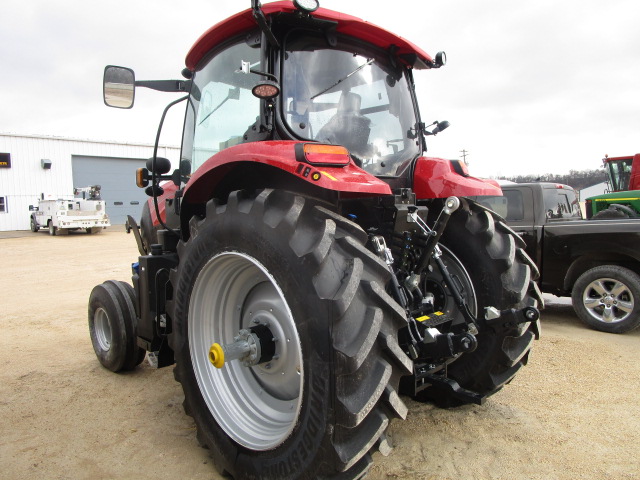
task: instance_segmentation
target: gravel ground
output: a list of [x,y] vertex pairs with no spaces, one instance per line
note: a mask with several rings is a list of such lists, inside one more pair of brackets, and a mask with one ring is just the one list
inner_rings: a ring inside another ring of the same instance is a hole
[[[0,473],[4,479],[112,479],[116,478],[191,479],[218,479],[205,450],[197,445],[193,421],[182,412],[182,389],[173,379],[172,368],[154,370],[145,363],[133,372],[116,375],[102,368],[94,356],[88,333],[86,313],[88,297],[93,286],[107,279],[130,280],[129,265],[137,255],[134,238],[113,227],[98,235],[74,234],[54,238],[44,233],[18,232],[0,237],[0,257],[2,261],[0,318],[2,329],[0,337]],[[407,421],[393,421],[390,430],[395,449],[388,458],[377,455],[368,479],[422,479],[437,480],[492,479],[528,480],[543,479],[640,479],[640,423],[639,416],[640,368],[638,361],[640,330],[621,336],[595,332],[582,326],[565,299],[553,299],[543,314],[543,338],[535,345],[530,364],[503,390],[482,405],[443,410],[406,399],[410,410]]]

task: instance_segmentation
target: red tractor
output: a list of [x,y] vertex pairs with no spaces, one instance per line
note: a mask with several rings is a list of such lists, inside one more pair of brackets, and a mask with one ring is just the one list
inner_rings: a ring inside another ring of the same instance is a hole
[[105,367],[116,372],[135,368],[149,351],[149,361],[161,368],[175,363],[175,377],[183,386],[185,412],[194,418],[200,443],[209,448],[217,469],[238,479],[360,478],[370,466],[372,452],[392,449],[384,433],[392,418],[405,418],[408,411],[401,395],[442,405],[479,404],[506,385],[527,361],[533,340],[539,336],[539,292],[534,282],[536,268],[524,252],[524,243],[495,213],[464,197],[501,194],[499,188],[469,175],[464,162],[424,157],[425,138],[447,128],[447,121],[425,125],[418,112],[413,71],[437,69],[446,63],[443,52],[433,57],[406,40],[358,18],[318,7],[317,0],[280,1],[263,5],[254,0],[251,8],[213,26],[199,38],[186,57],[185,80],[136,81],[131,69],[110,66],[105,69],[105,102],[112,107],[131,108],[136,86],[183,93],[186,107],[180,166],[171,174],[169,161],[155,156],[137,174],[137,183],[152,196],[138,226],[131,217],[127,226],[135,235],[141,255],[133,266],[133,285],[110,280],[94,288],[89,302],[89,327],[96,355]]

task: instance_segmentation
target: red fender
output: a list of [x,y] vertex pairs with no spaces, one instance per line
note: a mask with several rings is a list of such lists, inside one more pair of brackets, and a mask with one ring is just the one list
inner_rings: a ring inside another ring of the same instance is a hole
[[[174,198],[176,192],[179,188],[172,182],[165,182],[160,185],[164,191],[162,195],[158,199],[158,209],[163,222],[166,222],[166,208],[167,200]],[[147,202],[150,210],[150,214],[153,226],[159,226],[160,224],[157,217],[155,208],[153,198],[150,198]]]
[[416,163],[414,172],[413,189],[418,199],[446,198],[450,196],[474,196],[483,195],[502,196],[502,192],[497,182],[480,179],[469,175],[463,162],[429,157],[420,157]]
[[296,145],[301,145],[305,142],[289,141],[265,141],[240,144],[227,148],[208,159],[191,177],[184,190],[183,201],[190,203],[205,203],[219,182],[224,181],[225,173],[243,163],[250,169],[252,162],[272,166],[318,187],[347,194],[352,197],[390,195],[391,190],[388,184],[361,169],[350,158],[345,166],[318,166],[299,161],[296,157]]

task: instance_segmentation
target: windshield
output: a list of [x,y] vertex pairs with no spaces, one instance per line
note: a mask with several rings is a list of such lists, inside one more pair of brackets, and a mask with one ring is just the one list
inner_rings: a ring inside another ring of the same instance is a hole
[[613,191],[621,191],[628,190],[632,165],[632,159],[626,159],[622,160],[614,161],[609,162],[610,174]]
[[363,49],[339,44],[337,49],[329,49],[325,37],[315,37],[304,31],[304,36],[291,36],[287,42],[283,72],[284,88],[282,98],[286,121],[291,131],[299,138],[346,146],[365,170],[376,175],[399,176],[421,152],[415,128],[417,121],[407,79],[402,70],[390,68],[385,62],[385,58]]

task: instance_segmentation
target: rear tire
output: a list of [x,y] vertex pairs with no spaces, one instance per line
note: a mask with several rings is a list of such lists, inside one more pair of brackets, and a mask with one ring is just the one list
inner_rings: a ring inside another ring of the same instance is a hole
[[[453,257],[445,251],[444,260],[447,265],[458,262],[463,266],[457,268],[460,283],[465,289],[465,296],[474,298],[476,316],[484,319],[485,307],[492,306],[499,310],[542,305],[542,297],[532,278],[532,270],[537,276],[537,269],[524,251],[522,240],[501,220],[491,212],[472,202],[464,200],[462,207],[452,215],[441,242],[452,253]],[[481,329],[477,336],[478,346],[474,352],[464,354],[448,366],[448,377],[457,381],[462,387],[482,395],[492,395],[498,391],[515,376],[519,369],[526,364],[533,341],[539,336],[540,326],[537,322],[525,323],[499,333],[487,328]],[[434,400],[441,406],[459,405],[463,403],[446,391],[435,390],[431,387],[420,393],[417,400]],[[448,301],[453,302],[451,296]]]
[[48,225],[49,233],[52,236],[56,236],[57,230],[57,229],[50,221]]
[[136,332],[137,319],[135,311],[135,293],[132,287],[124,282],[109,280],[97,286],[92,290],[89,301],[88,314],[89,331],[95,354],[102,365],[113,372],[132,370],[143,361],[146,351],[138,346]]
[[577,279],[572,291],[572,302],[577,315],[585,324],[594,329],[609,333],[625,333],[633,330],[640,326],[640,276],[627,268],[615,265],[603,265],[588,270]]
[[[322,207],[317,201],[281,191],[265,190],[255,196],[242,192],[232,192],[225,206],[210,200],[206,209],[206,218],[193,218],[190,223],[191,239],[178,245],[179,267],[171,273],[175,299],[168,306],[174,323],[170,343],[176,357],[175,377],[182,385],[185,395],[184,410],[195,419],[199,442],[210,449],[217,469],[238,479],[359,478],[369,469],[371,452],[378,448],[386,453],[390,449],[384,436],[390,417],[405,418],[407,409],[396,393],[400,376],[411,372],[412,364],[397,344],[397,331],[405,322],[402,311],[383,290],[389,277],[387,267],[363,246],[368,237],[358,226]],[[234,359],[218,371],[207,360],[208,349],[213,342],[230,343],[239,329],[250,327],[255,318],[265,320],[277,341],[274,362],[247,367]]]

